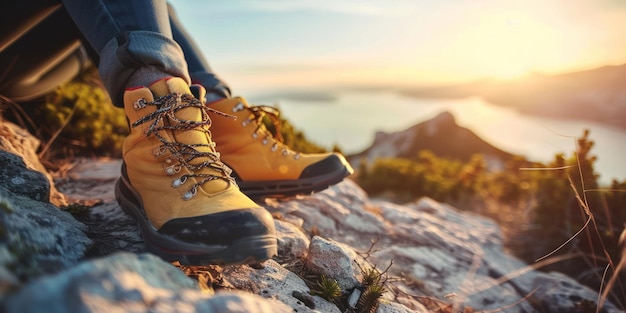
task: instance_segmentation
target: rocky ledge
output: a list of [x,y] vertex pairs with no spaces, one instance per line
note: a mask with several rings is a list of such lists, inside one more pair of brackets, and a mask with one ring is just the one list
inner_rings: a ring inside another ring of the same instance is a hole
[[[250,266],[218,266],[188,267],[167,263],[145,252],[142,240],[134,221],[121,210],[113,198],[112,190],[119,171],[120,160],[79,160],[64,177],[51,182],[33,157],[37,142],[22,131],[19,138],[6,139],[12,132],[0,131],[0,312],[380,312],[456,312],[460,311],[551,312],[580,312],[597,301],[598,293],[561,274],[542,272],[505,253],[499,228],[493,221],[426,198],[404,205],[369,199],[366,193],[349,179],[316,195],[280,200],[269,200],[262,204],[274,214],[279,241],[279,255],[263,263]],[[603,312],[619,312],[615,307],[606,303]],[[15,127],[3,121],[2,128]]]

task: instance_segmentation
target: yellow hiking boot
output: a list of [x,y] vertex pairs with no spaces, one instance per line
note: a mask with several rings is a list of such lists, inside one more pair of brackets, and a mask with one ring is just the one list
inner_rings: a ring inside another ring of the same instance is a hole
[[225,114],[237,116],[235,120],[218,116],[217,112],[208,112],[213,121],[212,129],[213,137],[221,154],[221,160],[233,170],[232,174],[243,192],[254,199],[269,197],[291,196],[301,194],[308,194],[319,191],[339,182],[352,173],[353,169],[341,154],[331,153],[305,154],[293,151],[281,142],[280,138],[274,138],[262,122],[263,116],[270,116],[279,127],[278,112],[275,108],[264,106],[249,106],[244,98],[236,97],[207,104],[208,107]]
[[192,95],[185,81],[178,77],[158,81],[151,86],[127,90],[124,95],[124,110],[131,126],[131,132],[124,142],[122,175],[116,186],[116,198],[122,208],[137,219],[148,250],[169,261],[178,261],[186,265],[222,264],[237,264],[257,262],[270,258],[278,252],[273,219],[265,209],[257,205],[239,190],[227,167],[221,161],[209,132],[211,121],[208,115],[210,110]]

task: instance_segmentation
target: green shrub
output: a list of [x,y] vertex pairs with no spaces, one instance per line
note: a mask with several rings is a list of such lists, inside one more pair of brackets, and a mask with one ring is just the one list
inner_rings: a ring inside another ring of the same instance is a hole
[[122,143],[128,132],[127,122],[122,109],[114,107],[102,85],[96,69],[92,67],[73,80],[58,87],[48,94],[40,98],[18,104],[22,107],[8,111],[2,117],[17,123],[26,128],[42,141],[40,156],[50,159],[55,159],[69,157],[76,155],[91,156],[121,156]]
[[415,160],[396,158],[378,158],[371,165],[361,163],[357,181],[369,194],[376,195],[391,192],[402,198],[415,198],[427,196],[440,201],[454,200],[463,195],[472,193],[481,183],[482,176],[485,169],[483,159],[479,156],[475,156],[467,165],[459,161],[436,157],[432,152],[425,150],[420,152]]
[[40,131],[47,140],[56,140],[55,133],[60,130],[58,143],[55,147],[60,148],[58,144],[67,145],[74,147],[75,153],[112,156],[121,156],[122,143],[128,132],[127,122],[122,109],[114,107],[103,89],[84,82],[76,81],[59,86],[53,93],[46,96],[44,103],[35,110],[35,115],[43,122]]

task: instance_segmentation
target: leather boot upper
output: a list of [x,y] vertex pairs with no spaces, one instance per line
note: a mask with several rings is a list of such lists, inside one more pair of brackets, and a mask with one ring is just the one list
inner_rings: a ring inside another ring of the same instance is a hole
[[205,106],[191,95],[189,88],[185,81],[179,78],[172,78],[167,80],[161,80],[150,86],[127,90],[124,95],[124,110],[131,126],[131,131],[123,146],[123,157],[130,182],[141,198],[144,210],[151,223],[158,229],[165,223],[173,219],[199,216],[232,210],[259,207],[240,191],[230,174],[230,169],[222,163],[210,135],[209,128],[211,122]]
[[296,180],[300,178],[305,169],[312,165],[330,157],[344,159],[341,155],[329,153],[306,154],[295,152],[275,138],[262,123],[263,116],[276,113],[270,107],[251,107],[242,97],[230,98],[208,104],[208,107],[229,115],[235,115],[236,119],[225,118],[217,115],[213,112],[209,113],[213,121],[212,132],[223,162],[233,169],[237,177],[244,181]]

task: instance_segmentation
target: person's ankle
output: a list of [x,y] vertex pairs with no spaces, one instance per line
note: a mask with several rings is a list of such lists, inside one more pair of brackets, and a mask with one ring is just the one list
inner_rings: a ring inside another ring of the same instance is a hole
[[149,86],[158,81],[163,79],[167,79],[172,77],[172,75],[159,70],[153,66],[145,66],[137,69],[128,79],[126,83],[126,88],[130,88],[145,87]]
[[226,98],[222,95],[214,92],[207,91],[207,93],[204,98],[205,98],[205,103],[208,104],[225,99]]

